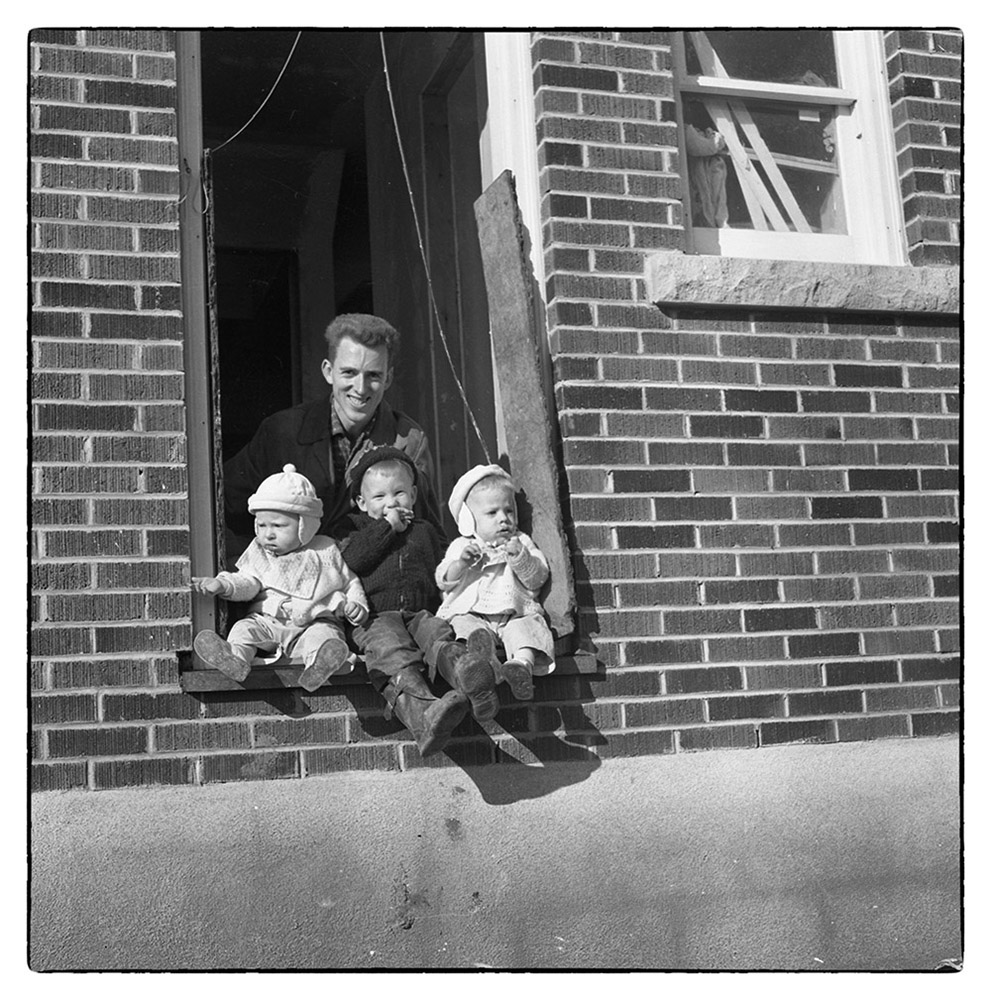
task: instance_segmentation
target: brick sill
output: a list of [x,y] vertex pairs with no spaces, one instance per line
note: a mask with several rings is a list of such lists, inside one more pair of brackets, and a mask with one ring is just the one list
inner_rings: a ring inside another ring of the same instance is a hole
[[661,309],[704,306],[730,308],[780,309],[905,314],[960,314],[960,271],[958,267],[921,267],[824,263],[692,255],[672,251],[650,253],[644,261],[648,300]]
[[[299,676],[303,668],[300,663],[287,660],[264,666],[253,666],[247,678],[242,682],[235,681],[219,671],[203,666],[192,650],[177,650],[180,689],[185,692],[264,690],[291,688],[300,688]],[[593,654],[584,650],[556,656],[555,676],[600,674],[601,664]],[[363,665],[360,661],[350,673],[330,678],[327,687],[338,687],[368,684],[368,679]]]

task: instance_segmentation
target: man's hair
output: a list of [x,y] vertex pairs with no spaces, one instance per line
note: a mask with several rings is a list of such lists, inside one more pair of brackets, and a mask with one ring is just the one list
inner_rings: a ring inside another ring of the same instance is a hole
[[355,313],[339,315],[330,323],[325,332],[327,344],[327,359],[333,364],[341,338],[348,337],[369,348],[386,347],[388,354],[388,366],[392,367],[399,342],[399,333],[391,324],[375,315]]

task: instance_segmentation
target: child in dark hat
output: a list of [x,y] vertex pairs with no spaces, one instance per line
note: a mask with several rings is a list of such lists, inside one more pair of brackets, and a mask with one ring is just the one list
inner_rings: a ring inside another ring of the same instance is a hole
[[[457,642],[449,624],[433,615],[441,601],[433,574],[446,546],[433,524],[414,515],[418,470],[407,454],[393,447],[381,447],[367,451],[353,469],[350,489],[357,509],[339,521],[331,533],[340,541],[345,563],[361,578],[372,617],[352,630],[352,640],[364,657],[369,680],[387,701],[386,715],[395,714],[413,735],[423,757],[441,750],[470,707],[474,715],[483,721],[495,715],[498,706],[488,644]],[[457,678],[451,689],[438,699],[424,676],[424,666],[429,665],[431,681],[439,671],[446,679]]]

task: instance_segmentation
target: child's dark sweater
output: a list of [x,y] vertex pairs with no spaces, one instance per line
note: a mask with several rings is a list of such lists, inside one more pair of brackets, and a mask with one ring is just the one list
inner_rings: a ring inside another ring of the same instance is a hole
[[363,512],[354,511],[338,522],[333,532],[335,538],[341,540],[341,550],[346,564],[360,577],[372,613],[387,611],[437,611],[440,599],[434,577],[435,569],[443,557],[445,544],[434,527],[424,520],[415,519],[403,533],[395,533],[385,518],[373,519]]

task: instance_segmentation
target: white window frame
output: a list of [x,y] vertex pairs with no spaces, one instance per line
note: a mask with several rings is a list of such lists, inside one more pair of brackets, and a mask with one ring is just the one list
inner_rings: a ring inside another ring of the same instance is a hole
[[687,164],[682,117],[682,96],[706,95],[745,98],[796,98],[807,104],[836,107],[838,162],[848,231],[847,235],[764,231],[744,229],[692,227],[687,172],[682,171],[688,253],[750,258],[900,265],[908,262],[898,187],[893,135],[881,32],[868,30],[833,30],[840,88],[802,86],[709,76],[688,76],[683,36],[679,31],[674,49],[682,162]]

